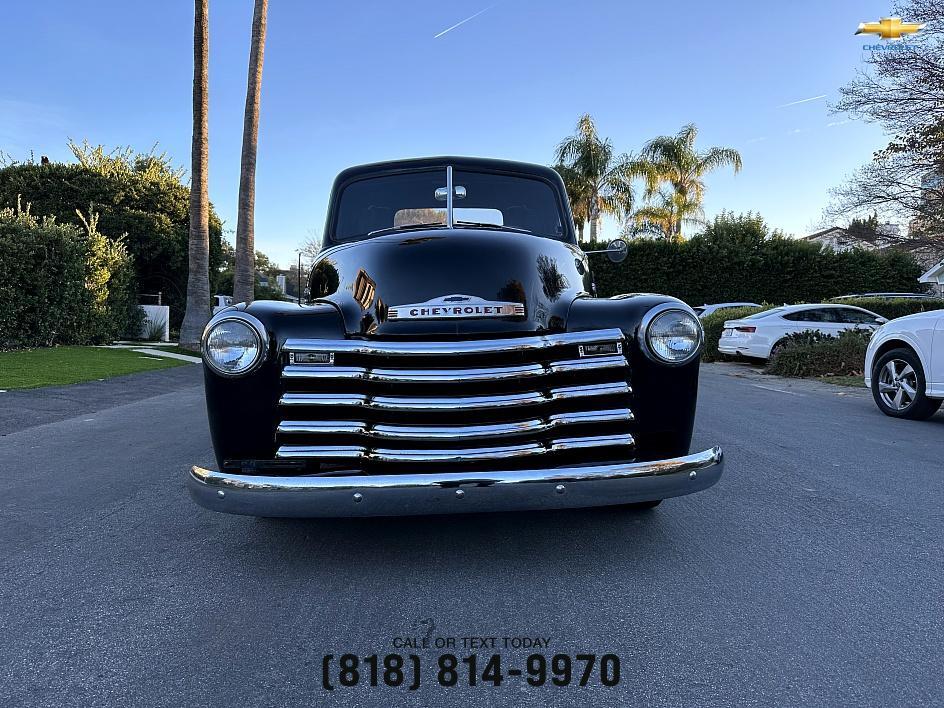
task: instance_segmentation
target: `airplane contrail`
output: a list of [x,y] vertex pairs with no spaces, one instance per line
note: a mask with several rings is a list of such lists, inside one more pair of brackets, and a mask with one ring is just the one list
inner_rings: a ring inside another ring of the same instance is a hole
[[434,36],[434,39],[440,37],[466,23],[474,19],[494,7],[494,5],[490,5],[482,10],[444,30]]
[[824,95],[819,95],[812,97],[803,99],[787,103],[777,106],[777,108],[782,108],[800,104],[804,103],[819,100],[827,97]]

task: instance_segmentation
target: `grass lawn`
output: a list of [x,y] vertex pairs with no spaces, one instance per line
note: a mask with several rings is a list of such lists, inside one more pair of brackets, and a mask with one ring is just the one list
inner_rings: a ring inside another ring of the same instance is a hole
[[828,383],[836,385],[852,387],[864,388],[864,378],[861,376],[820,376],[818,380]]
[[182,361],[168,358],[156,359],[128,350],[73,346],[5,352],[0,352],[0,390],[28,389],[46,386],[63,385],[101,379],[145,371],[168,368],[187,364]]

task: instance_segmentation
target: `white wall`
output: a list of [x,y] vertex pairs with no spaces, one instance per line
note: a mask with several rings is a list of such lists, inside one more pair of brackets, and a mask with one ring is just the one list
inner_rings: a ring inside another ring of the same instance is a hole
[[145,319],[140,334],[143,337],[147,336],[153,325],[159,324],[163,324],[163,333],[159,341],[169,341],[169,306],[163,305],[138,305],[145,314]]

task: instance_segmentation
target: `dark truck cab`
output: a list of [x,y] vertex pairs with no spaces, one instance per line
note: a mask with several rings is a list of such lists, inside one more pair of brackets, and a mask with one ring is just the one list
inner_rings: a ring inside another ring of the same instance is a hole
[[187,481],[197,503],[217,511],[265,516],[369,516],[558,508],[624,504],[649,507],[666,498],[703,490],[718,481],[724,464],[719,447],[689,455],[696,401],[702,328],[692,309],[675,298],[647,293],[596,298],[590,262],[577,243],[565,189],[556,172],[543,166],[486,159],[442,157],[364,165],[341,172],[333,186],[322,249],[311,269],[306,304],[262,300],[221,310],[208,324],[203,339],[206,399],[217,470],[193,467]]

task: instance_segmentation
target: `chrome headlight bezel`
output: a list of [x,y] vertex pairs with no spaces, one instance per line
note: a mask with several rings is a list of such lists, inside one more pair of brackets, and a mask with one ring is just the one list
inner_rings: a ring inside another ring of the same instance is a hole
[[[691,362],[701,353],[704,343],[704,331],[701,323],[695,312],[680,303],[663,303],[652,308],[644,315],[637,333],[637,337],[640,348],[649,359],[659,364],[669,366],[681,366]],[[672,311],[681,313],[691,319],[697,332],[696,342],[690,353],[683,359],[677,360],[667,359],[659,355],[651,345],[650,336],[653,324],[662,316]]]
[[[268,336],[264,326],[258,319],[247,313],[239,311],[223,311],[209,321],[203,333],[201,341],[201,351],[203,360],[214,373],[220,376],[228,378],[237,378],[245,376],[256,370],[266,359],[268,352]],[[219,367],[210,355],[209,350],[209,338],[211,334],[219,325],[230,321],[235,321],[248,327],[255,335],[258,341],[258,346],[256,355],[247,367],[235,372],[224,370]]]

